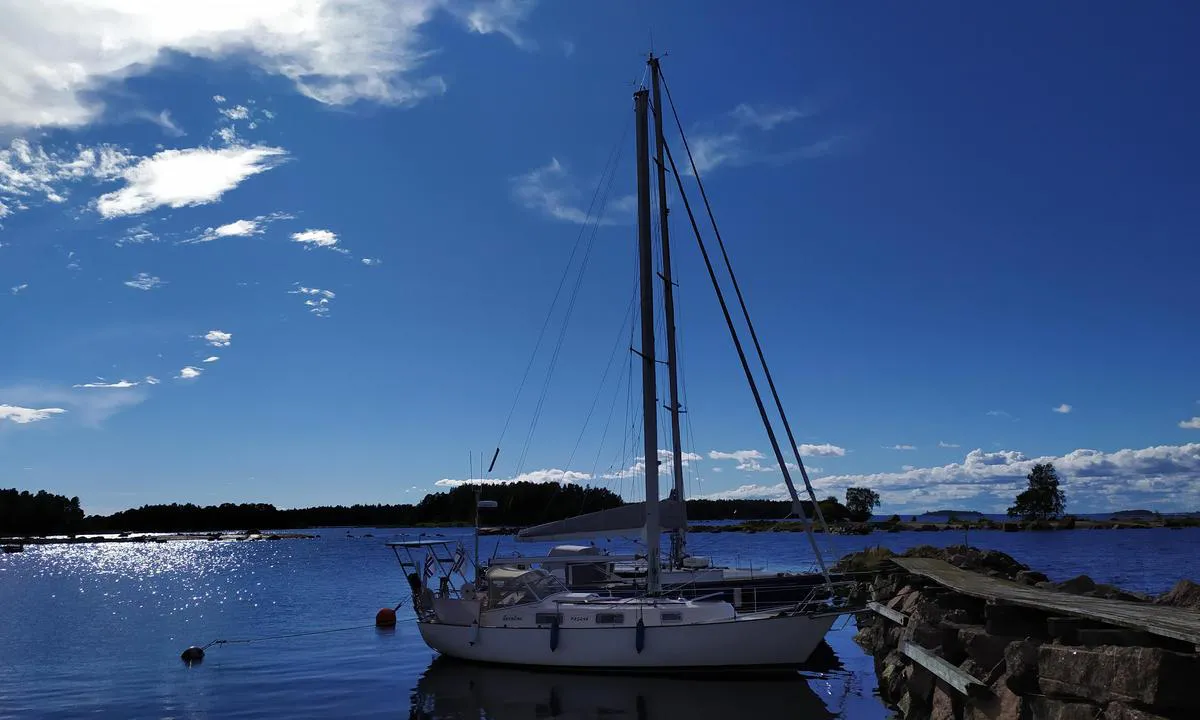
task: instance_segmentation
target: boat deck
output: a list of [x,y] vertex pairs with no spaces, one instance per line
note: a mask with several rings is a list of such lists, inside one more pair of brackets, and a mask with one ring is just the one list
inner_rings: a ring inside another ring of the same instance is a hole
[[1200,646],[1200,612],[1182,608],[1067,594],[1062,592],[1028,586],[960,569],[942,560],[925,558],[893,558],[894,562],[912,573],[923,576],[960,593],[990,601],[1023,606],[1045,611],[1080,617],[1138,630]]

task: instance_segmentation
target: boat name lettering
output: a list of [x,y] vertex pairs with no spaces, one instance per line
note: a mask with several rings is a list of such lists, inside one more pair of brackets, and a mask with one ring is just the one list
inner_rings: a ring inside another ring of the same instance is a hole
[[507,622],[519,622],[524,620],[523,616],[507,615],[502,616],[502,621]]

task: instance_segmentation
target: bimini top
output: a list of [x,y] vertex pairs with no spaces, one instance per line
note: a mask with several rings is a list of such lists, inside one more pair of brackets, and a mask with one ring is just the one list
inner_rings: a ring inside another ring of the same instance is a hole
[[391,541],[384,544],[389,547],[405,547],[409,548],[438,546],[444,546],[457,543],[457,540],[447,540],[449,539],[437,540],[426,539],[424,540],[402,541]]

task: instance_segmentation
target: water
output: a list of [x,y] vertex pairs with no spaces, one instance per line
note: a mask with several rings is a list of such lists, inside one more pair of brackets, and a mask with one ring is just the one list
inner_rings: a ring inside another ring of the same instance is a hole
[[[785,717],[874,719],[889,716],[877,697],[872,661],[852,643],[853,623],[831,632],[828,640],[836,658],[786,681],[726,678],[698,680],[538,673],[436,662],[409,621],[388,632],[371,627],[250,644],[213,647],[202,665],[187,669],[178,658],[184,647],[217,639],[238,639],[369,625],[377,610],[409,596],[393,555],[381,544],[397,530],[326,529],[319,539],[269,542],[195,542],[28,547],[25,553],[0,556],[0,718],[258,718],[262,717],[561,718]],[[1096,580],[1146,592],[1163,592],[1180,577],[1200,577],[1200,529],[1039,533],[970,532],[972,545],[1000,549],[1058,580],[1086,572]],[[803,534],[726,534],[690,535],[692,550],[720,561],[784,570],[806,566],[809,559]],[[879,544],[899,550],[917,545],[961,543],[961,532],[905,533],[823,538],[837,555]],[[482,538],[483,552],[504,554],[516,547],[511,538]],[[546,551],[547,545],[523,544],[519,549],[532,555]],[[465,531],[446,530],[446,537],[467,536]]]

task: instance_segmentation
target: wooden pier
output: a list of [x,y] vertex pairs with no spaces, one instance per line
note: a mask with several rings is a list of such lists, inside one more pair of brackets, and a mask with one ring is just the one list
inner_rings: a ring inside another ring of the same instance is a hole
[[1052,590],[1028,586],[963,570],[939,559],[898,557],[891,560],[911,573],[923,576],[957,592],[991,602],[1023,606],[1046,612],[1078,617],[1138,630],[1200,646],[1200,612],[1174,607],[1069,594]]

